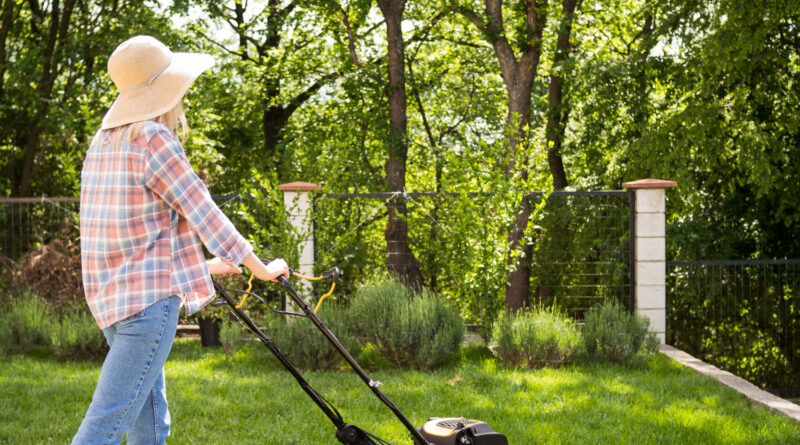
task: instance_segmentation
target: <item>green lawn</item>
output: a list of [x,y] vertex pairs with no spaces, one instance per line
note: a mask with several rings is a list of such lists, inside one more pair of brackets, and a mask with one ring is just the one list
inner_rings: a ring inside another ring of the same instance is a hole
[[[701,444],[800,443],[800,426],[791,420],[752,406],[739,394],[683,368],[662,355],[636,367],[582,363],[558,369],[522,370],[504,367],[491,357],[482,345],[470,345],[458,356],[431,373],[384,369],[369,372],[374,379],[384,382],[383,389],[417,426],[431,416],[464,416],[483,420],[508,436],[510,444],[559,443],[592,444]],[[167,364],[168,389],[173,423],[172,444],[337,444],[330,423],[261,344],[248,344],[228,361],[220,350],[202,349],[196,341],[178,340]],[[0,443],[27,444],[67,443],[78,426],[91,397],[100,363],[64,361],[42,351],[4,357],[0,363]],[[305,372],[310,383],[339,408],[347,421],[360,426],[393,443],[411,444],[403,427],[352,372]]]

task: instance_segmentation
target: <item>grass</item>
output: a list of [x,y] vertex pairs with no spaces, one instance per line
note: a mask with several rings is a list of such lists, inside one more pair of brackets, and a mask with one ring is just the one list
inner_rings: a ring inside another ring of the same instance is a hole
[[[557,369],[527,370],[504,367],[481,345],[469,345],[457,356],[430,372],[378,369],[368,373],[385,384],[382,388],[417,426],[432,416],[465,416],[483,420],[508,437],[510,444],[565,443],[661,444],[665,443],[720,444],[771,444],[800,443],[800,426],[791,420],[750,405],[740,394],[689,371],[660,354],[634,367],[584,362]],[[331,424],[261,344],[247,344],[228,361],[220,349],[202,349],[196,341],[178,340],[167,363],[168,394],[173,422],[172,444],[337,444]],[[0,443],[29,444],[67,443],[75,432],[90,401],[99,371],[100,363],[64,361],[43,350],[2,358],[0,371]],[[395,444],[411,444],[403,427],[352,372],[306,372],[306,379],[341,411],[345,419]],[[363,363],[373,362],[369,355],[361,357]]]

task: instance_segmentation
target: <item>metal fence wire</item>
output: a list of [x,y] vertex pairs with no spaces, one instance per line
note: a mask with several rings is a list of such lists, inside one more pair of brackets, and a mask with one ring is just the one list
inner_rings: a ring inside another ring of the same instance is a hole
[[798,286],[800,282],[800,260],[751,260],[747,261],[673,261],[667,263],[667,343],[752,382],[776,395],[794,397],[800,396],[800,299]]
[[[314,201],[315,256],[323,269],[335,263],[349,276],[369,276],[385,270],[385,201],[389,199],[407,199],[409,244],[421,267],[426,286],[448,296],[467,293],[503,292],[506,277],[482,276],[482,269],[474,263],[505,262],[507,253],[487,245],[496,241],[497,228],[485,227],[486,213],[492,211],[489,194],[460,195],[456,194],[410,193],[401,196],[389,193],[319,194]],[[540,220],[532,221],[536,228],[532,241],[533,255],[528,260],[531,267],[530,302],[545,306],[556,305],[578,319],[595,304],[608,299],[617,300],[630,309],[632,305],[631,267],[632,255],[631,233],[633,194],[626,191],[588,191],[584,192],[555,192],[547,196],[545,210]],[[542,199],[542,193],[532,193],[527,196],[533,204]]]
[[[386,246],[384,236],[386,217],[385,203],[389,199],[407,199],[409,243],[420,264],[426,285],[441,294],[479,305],[501,304],[505,288],[505,275],[492,273],[503,267],[509,253],[501,247],[506,234],[487,223],[487,212],[492,212],[492,194],[456,194],[414,193],[401,195],[390,193],[318,195],[314,201],[315,253],[318,270],[338,265],[349,279],[340,284],[344,295],[350,294],[364,278],[381,274],[385,269]],[[532,239],[530,302],[546,306],[557,305],[579,320],[594,303],[615,298],[631,308],[631,223],[632,193],[624,191],[594,191],[590,192],[555,192],[547,196],[545,210],[540,219],[532,222],[537,228]],[[6,258],[17,259],[56,236],[63,236],[66,229],[77,241],[79,204],[76,198],[6,198],[0,201],[0,254]],[[530,193],[527,198],[534,204],[543,198],[542,193]],[[237,197],[215,196],[217,202],[223,204]],[[466,310],[476,314],[487,308],[475,307]],[[235,224],[245,223],[232,214]]]
[[57,236],[73,236],[77,238],[79,202],[76,198],[0,198],[0,255],[10,259],[17,259],[29,251],[38,247]]
[[[0,256],[14,260],[58,237],[66,237],[78,241],[79,231],[79,199],[70,197],[44,197],[40,198],[0,198]],[[214,200],[221,206],[229,202],[241,200],[240,196],[232,195],[213,195]],[[232,220],[236,221],[236,215],[230,215]]]
[[618,301],[630,310],[634,308],[634,296],[631,284],[632,238],[632,194],[624,191],[597,191],[593,192],[556,192],[547,197],[546,208],[535,240],[532,261],[532,298],[544,305],[557,304],[579,320],[592,306],[607,300]]

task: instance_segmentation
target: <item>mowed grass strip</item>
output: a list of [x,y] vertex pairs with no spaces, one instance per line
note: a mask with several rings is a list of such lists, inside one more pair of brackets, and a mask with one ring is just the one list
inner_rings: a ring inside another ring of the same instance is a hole
[[[583,361],[557,369],[525,370],[506,367],[493,358],[484,345],[472,344],[433,371],[421,372],[380,368],[369,372],[371,378],[383,382],[382,390],[397,404],[417,427],[432,417],[464,416],[482,420],[507,436],[510,444],[560,443],[569,444],[603,443],[624,444],[729,444],[800,443],[800,426],[791,420],[752,405],[742,396],[659,355],[632,367]],[[228,361],[220,349],[202,349],[196,341],[178,340],[167,363],[168,395],[173,423],[171,444],[337,444],[331,423],[261,344],[247,344]],[[0,363],[0,443],[29,444],[68,443],[77,428],[90,401],[100,368],[100,363],[64,361],[42,350],[4,357]],[[347,422],[357,425],[394,444],[412,444],[402,424],[377,399],[353,372],[303,372],[308,382],[339,409]],[[365,364],[374,361],[362,356]]]

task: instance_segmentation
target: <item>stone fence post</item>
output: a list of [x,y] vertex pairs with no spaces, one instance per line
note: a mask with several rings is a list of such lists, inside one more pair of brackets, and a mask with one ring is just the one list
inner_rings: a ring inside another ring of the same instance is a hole
[[[314,236],[311,216],[312,208],[311,192],[321,190],[320,186],[312,183],[302,182],[292,182],[280,185],[279,189],[283,192],[284,206],[289,215],[290,221],[301,242],[299,246],[299,263],[295,266],[290,264],[290,267],[296,267],[298,273],[307,276],[313,276],[314,260]],[[309,281],[301,280],[297,285],[299,291],[307,294],[311,287]]]
[[634,281],[636,301],[636,313],[649,318],[651,330],[656,333],[663,345],[666,339],[666,258],[665,227],[665,188],[678,186],[676,182],[656,179],[644,179],[623,183],[623,188],[632,189],[635,193],[635,227],[634,260]]

